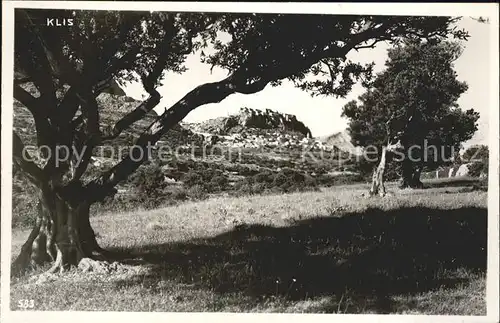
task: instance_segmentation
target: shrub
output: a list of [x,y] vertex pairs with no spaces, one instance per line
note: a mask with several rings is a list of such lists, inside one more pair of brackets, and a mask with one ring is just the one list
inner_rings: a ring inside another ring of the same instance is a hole
[[285,168],[275,173],[269,170],[265,170],[259,173],[235,183],[234,189],[240,193],[251,194],[259,194],[269,192],[279,193],[286,192],[311,190],[312,189],[317,189],[317,185],[316,181],[313,177],[289,168]]
[[164,188],[168,185],[165,181],[165,176],[159,164],[155,163],[150,163],[139,168],[132,178],[131,182],[136,188],[140,192],[149,196],[156,196],[161,195]]
[[228,184],[228,180],[226,176],[221,175],[217,175],[213,177],[212,178],[209,184],[210,190],[208,191],[216,192],[225,190]]
[[185,186],[190,187],[198,185],[203,185],[204,181],[202,176],[198,172],[190,170],[190,171],[185,174],[181,179]]
[[210,193],[214,193],[222,191],[228,189],[228,179],[226,175],[222,171],[218,169],[212,168],[213,165],[206,164],[201,170],[191,170],[182,176],[181,181],[189,188],[195,186],[203,187],[203,191]]
[[198,185],[198,184],[191,187],[187,190],[187,194],[191,200],[200,200],[205,199],[209,196],[208,195],[205,189],[202,185]]
[[488,165],[486,162],[482,161],[478,161],[473,163],[468,167],[468,172],[469,176],[475,177],[479,177],[483,174],[488,174]]
[[175,188],[171,192],[170,191],[172,200],[177,201],[183,201],[187,199],[188,197],[188,192],[183,188]]
[[258,173],[253,176],[252,177],[252,181],[250,182],[261,183],[266,183],[270,184],[273,183],[274,179],[274,175],[273,175],[272,171],[268,170],[264,170],[264,171]]

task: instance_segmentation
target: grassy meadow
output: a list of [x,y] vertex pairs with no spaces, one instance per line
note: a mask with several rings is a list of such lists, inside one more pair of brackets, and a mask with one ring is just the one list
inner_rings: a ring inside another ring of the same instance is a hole
[[[394,184],[387,185],[391,196],[383,198],[367,198],[361,195],[369,188],[364,184],[343,185],[322,188],[318,191],[281,194],[215,197],[206,200],[185,202],[152,210],[132,210],[128,212],[110,212],[97,215],[91,219],[101,246],[110,251],[117,262],[109,274],[83,273],[75,269],[60,275],[47,276],[41,281],[36,274],[47,268],[42,268],[11,281],[11,308],[16,311],[19,300],[34,300],[34,310],[125,311],[190,311],[328,313],[376,313],[486,315],[485,295],[487,223],[487,192],[472,189],[469,182],[435,181],[426,183],[429,188],[421,190],[398,190]],[[17,255],[28,233],[27,229],[13,229],[12,255]]]

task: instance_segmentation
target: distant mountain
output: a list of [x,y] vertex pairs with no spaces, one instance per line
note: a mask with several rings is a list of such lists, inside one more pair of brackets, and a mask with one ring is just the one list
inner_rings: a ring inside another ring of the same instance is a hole
[[343,151],[358,155],[362,154],[362,148],[354,146],[351,141],[351,137],[346,129],[345,131],[335,133],[330,135],[319,137],[316,139],[326,146],[334,146],[338,148]]
[[226,135],[240,133],[244,132],[249,129],[261,129],[274,130],[298,133],[305,137],[312,137],[310,129],[305,124],[298,120],[295,115],[281,113],[268,109],[264,111],[247,108],[241,108],[238,113],[225,117],[220,117],[193,124],[192,126],[196,132],[205,133],[209,133],[219,135]]

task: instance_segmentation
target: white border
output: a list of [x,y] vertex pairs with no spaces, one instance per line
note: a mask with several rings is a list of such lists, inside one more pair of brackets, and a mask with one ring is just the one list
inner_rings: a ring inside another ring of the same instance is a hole
[[[2,322],[55,322],[59,320],[78,322],[100,321],[105,322],[113,321],[134,322],[145,320],[161,322],[166,319],[170,322],[196,321],[203,322],[217,322],[237,320],[243,322],[254,322],[258,320],[267,320],[277,322],[302,322],[305,318],[319,322],[329,322],[333,319],[349,322],[367,321],[372,322],[426,322],[430,321],[445,322],[499,322],[499,206],[498,201],[499,183],[499,96],[499,51],[499,31],[498,4],[486,3],[425,3],[328,3],[261,3],[171,2],[58,1],[7,1],[2,3],[2,101],[1,154],[2,158],[1,171],[1,204],[2,208],[1,217],[1,273],[2,290],[0,295]],[[485,16],[490,18],[491,35],[490,58],[491,73],[489,82],[491,87],[489,136],[490,166],[488,205],[488,231],[487,316],[477,317],[455,316],[386,315],[298,314],[242,314],[220,313],[160,313],[126,312],[56,312],[10,311],[9,307],[12,191],[12,134],[10,130],[12,126],[13,88],[13,26],[14,8],[104,9],[141,10],[148,8],[152,10],[197,12],[202,11],[206,12],[309,13],[395,15],[438,15],[461,16]]]
[[488,240],[487,251],[488,255],[487,272],[487,315],[495,318],[495,322],[499,322],[499,305],[499,250],[500,246],[499,241],[499,191],[500,187],[499,170],[499,145],[500,141],[499,118],[500,99],[499,72],[499,5],[496,3],[495,13],[490,22],[492,27],[490,31],[490,92],[489,131],[488,144],[490,153],[489,168],[488,197]]

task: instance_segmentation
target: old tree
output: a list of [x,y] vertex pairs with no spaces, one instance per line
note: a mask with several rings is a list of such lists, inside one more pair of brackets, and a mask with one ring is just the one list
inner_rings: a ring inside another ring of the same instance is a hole
[[349,120],[349,130],[354,144],[365,147],[371,146],[377,148],[379,153],[378,164],[374,168],[370,195],[385,195],[384,176],[387,159],[393,158],[393,166],[400,169],[401,187],[421,188],[422,184],[420,180],[420,173],[425,168],[430,170],[448,162],[459,153],[461,143],[472,138],[477,128],[478,113],[471,109],[463,111],[457,106],[457,100],[467,89],[467,84],[459,81],[453,67],[453,62],[460,56],[462,49],[460,43],[449,41],[436,42],[432,41],[424,42],[411,40],[399,44],[389,50],[385,70],[377,75],[374,81],[359,98],[359,104],[354,100],[344,106],[343,113]]
[[[362,66],[345,58],[350,51],[373,47],[377,42],[407,39],[440,39],[451,36],[465,38],[467,33],[453,26],[456,19],[447,17],[404,17],[252,14],[194,14],[161,12],[114,12],[106,11],[46,12],[38,10],[18,10],[15,19],[15,63],[14,98],[32,114],[36,126],[37,145],[45,147],[43,157],[32,162],[18,133],[14,133],[13,165],[23,173],[37,189],[39,202],[38,219],[13,266],[13,272],[32,264],[52,262],[51,272],[61,271],[78,264],[84,259],[105,259],[106,253],[99,246],[89,220],[89,206],[112,193],[115,185],[124,180],[149,158],[147,153],[134,155],[135,149],[110,169],[93,178],[86,175],[94,147],[107,144],[158,104],[160,96],[156,89],[159,80],[169,71],[183,73],[186,55],[206,48],[210,54],[200,56],[205,63],[228,70],[227,77],[217,82],[201,84],[190,91],[180,100],[166,109],[136,140],[135,146],[144,148],[156,142],[191,111],[205,104],[219,102],[233,93],[251,94],[263,90],[267,85],[276,86],[283,80],[290,80],[300,88],[318,94],[344,96],[358,79],[368,79],[371,74],[371,65]],[[113,78],[127,78],[137,74],[150,96],[136,108],[126,114],[114,126],[100,123],[100,110],[114,108],[98,106],[96,99]],[[48,16],[72,17],[76,24],[67,28],[45,27],[41,22]],[[55,154],[66,151],[82,153],[81,157],[58,161]],[[35,86],[38,94],[27,92],[25,85],[30,83]]]

